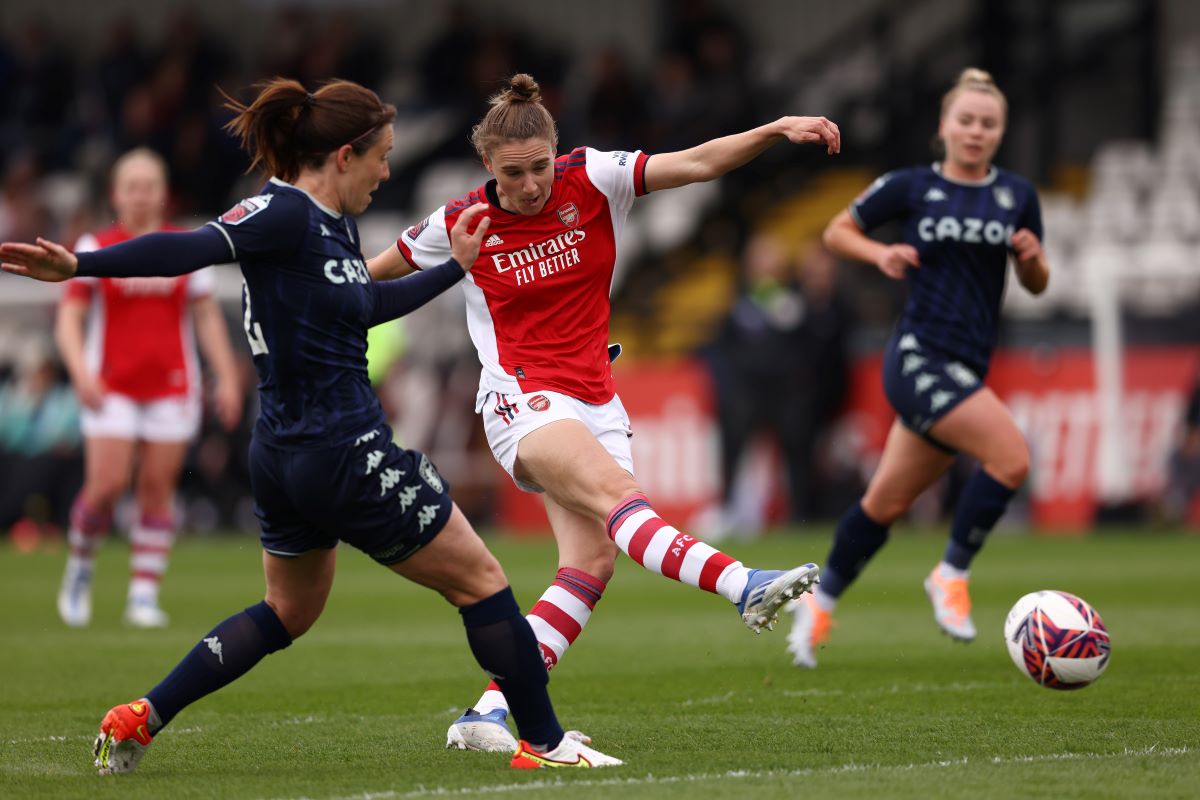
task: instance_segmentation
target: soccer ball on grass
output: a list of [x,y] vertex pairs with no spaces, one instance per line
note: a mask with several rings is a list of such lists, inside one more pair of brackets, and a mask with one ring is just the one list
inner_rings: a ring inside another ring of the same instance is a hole
[[1065,690],[1083,688],[1098,679],[1106,669],[1110,654],[1110,637],[1098,613],[1084,600],[1066,592],[1046,590],[1031,593],[1020,598],[1009,613],[1004,626],[1005,641],[1010,655],[1019,669],[1043,687]]

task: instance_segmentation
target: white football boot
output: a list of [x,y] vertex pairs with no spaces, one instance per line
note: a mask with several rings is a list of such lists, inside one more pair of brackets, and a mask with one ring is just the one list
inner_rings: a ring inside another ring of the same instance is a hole
[[809,563],[785,572],[778,570],[751,570],[741,600],[736,606],[746,626],[757,635],[764,629],[773,630],[780,608],[789,601],[812,589],[819,581],[819,570],[816,564]]
[[57,607],[60,618],[69,627],[76,628],[89,626],[92,615],[92,567],[76,564],[72,558],[67,564],[57,598]]
[[518,743],[507,727],[507,710],[498,708],[484,714],[480,714],[470,707],[466,712],[451,724],[447,732],[446,748],[451,749],[514,753],[518,750]]
[[604,754],[588,746],[591,739],[574,730],[566,733],[557,747],[544,753],[535,752],[526,741],[522,740],[510,763],[511,767],[517,769],[562,768],[596,768],[622,765],[624,761]]

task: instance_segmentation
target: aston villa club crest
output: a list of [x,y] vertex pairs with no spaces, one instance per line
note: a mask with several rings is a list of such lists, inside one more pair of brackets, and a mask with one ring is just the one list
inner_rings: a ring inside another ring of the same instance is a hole
[[529,407],[534,411],[539,412],[544,411],[550,407],[550,400],[543,395],[539,394],[530,398],[528,402]]
[[569,228],[573,228],[577,226],[579,222],[579,213],[576,206],[572,201],[559,207],[557,211],[557,215],[561,222]]
[[1015,205],[1015,201],[1013,193],[1010,187],[1004,186],[994,186],[993,192],[996,203],[1002,208],[1006,210],[1012,210]]
[[436,469],[426,456],[422,455],[418,471],[421,477],[434,492],[443,493],[443,482],[439,474]]

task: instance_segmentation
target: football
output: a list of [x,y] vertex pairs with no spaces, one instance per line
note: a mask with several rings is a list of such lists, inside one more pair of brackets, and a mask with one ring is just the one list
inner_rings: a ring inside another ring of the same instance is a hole
[[1106,669],[1110,655],[1110,637],[1100,616],[1089,604],[1077,596],[1061,591],[1044,590],[1028,594],[1019,599],[1008,614],[1004,627],[1005,640],[1009,653],[1017,667],[1037,683],[1048,688],[1067,690],[1085,687],[1100,677]]

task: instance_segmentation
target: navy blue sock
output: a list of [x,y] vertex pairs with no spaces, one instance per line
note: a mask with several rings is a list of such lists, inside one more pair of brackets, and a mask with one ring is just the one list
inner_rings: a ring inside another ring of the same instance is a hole
[[563,731],[555,715],[547,689],[548,675],[535,634],[522,614],[510,588],[501,591],[477,603],[460,609],[469,644],[478,663],[496,681],[508,702],[522,739],[532,744],[553,748],[559,744],[563,736]]
[[959,499],[951,531],[951,538],[947,545],[943,558],[946,563],[958,569],[966,570],[1017,491],[998,482],[979,467],[968,481]]
[[191,650],[165,678],[146,695],[164,726],[184,707],[228,684],[247,672],[265,656],[290,645],[293,640],[272,608],[264,601],[229,618],[219,624]]
[[839,520],[833,545],[821,573],[820,591],[837,599],[855,581],[862,570],[879,549],[886,543],[890,526],[877,523],[864,512],[860,502],[851,507]]

